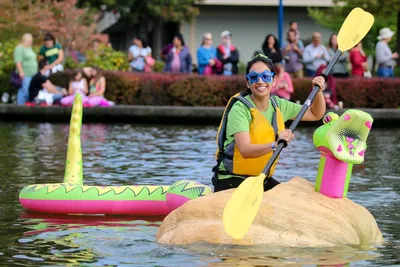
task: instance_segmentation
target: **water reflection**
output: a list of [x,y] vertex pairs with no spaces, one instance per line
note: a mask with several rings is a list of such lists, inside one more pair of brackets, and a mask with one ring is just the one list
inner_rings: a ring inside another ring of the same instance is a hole
[[[18,239],[18,243],[24,245],[23,249],[19,249],[14,258],[25,260],[62,263],[71,266],[84,263],[88,266],[99,258],[105,257],[104,262],[108,262],[109,258],[123,257],[117,262],[113,260],[114,264],[137,264],[144,260],[149,264],[150,259],[159,266],[165,261],[164,257],[153,259],[160,254],[166,256],[166,254],[186,253],[186,260],[200,260],[199,265],[190,264],[186,265],[165,265],[169,266],[207,266],[304,266],[308,265],[317,266],[347,266],[352,262],[362,263],[380,256],[372,246],[361,247],[342,247],[311,249],[297,249],[271,248],[263,246],[254,246],[250,247],[198,244],[182,247],[159,246],[154,243],[154,233],[161,223],[162,217],[139,218],[131,216],[81,216],[47,215],[23,212],[20,218],[24,221],[23,226],[31,230],[24,232],[24,236]],[[102,266],[97,263],[92,266]]]
[[[0,123],[0,177],[0,262],[8,266],[218,266],[350,266],[394,266],[400,263],[400,203],[399,199],[400,187],[400,129],[373,129],[369,137],[365,163],[354,166],[349,192],[349,198],[366,207],[375,217],[387,243],[379,247],[338,247],[326,249],[283,249],[260,246],[250,247],[220,246],[201,244],[183,247],[160,246],[155,241],[155,234],[162,218],[111,217],[103,216],[54,216],[24,212],[18,202],[18,191],[26,185],[36,183],[57,183],[63,180],[69,126],[64,124]],[[82,126],[82,139],[85,183],[90,185],[169,184],[182,179],[192,179],[210,186],[211,168],[215,163],[214,159],[216,127],[180,127],[90,124]],[[313,128],[303,128],[296,133],[296,141],[283,151],[276,172],[279,181],[287,181],[297,174],[314,182],[320,156],[312,144]]]

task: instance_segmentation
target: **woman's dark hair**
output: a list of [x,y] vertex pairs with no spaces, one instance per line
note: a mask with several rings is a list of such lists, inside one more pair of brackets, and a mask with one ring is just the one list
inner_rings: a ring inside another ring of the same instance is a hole
[[248,74],[252,66],[257,62],[262,62],[266,64],[270,70],[271,71],[275,74],[274,75],[275,77],[276,73],[272,60],[265,55],[259,52],[255,52],[255,56],[247,63],[246,71],[246,75]]
[[49,40],[53,41],[54,45],[56,41],[55,42],[55,38],[51,33],[47,33],[44,38],[44,41],[51,41]]
[[140,40],[142,43],[142,47],[145,48],[147,47],[147,43],[145,39],[141,36],[135,36],[134,39]]
[[276,51],[280,51],[280,48],[279,43],[276,37],[272,34],[268,34],[266,37],[262,46],[263,51],[266,51],[268,48],[268,40],[271,36],[273,37],[275,42],[274,44],[274,48]]
[[71,76],[71,80],[75,80],[75,78],[78,73],[82,73],[82,78],[83,76],[83,71],[79,69],[76,69],[72,71]]
[[184,43],[183,35],[180,33],[176,33],[173,38],[175,38],[175,37],[179,39],[181,42],[182,46],[185,46],[185,41]]
[[92,69],[96,70],[96,75],[93,77],[91,77],[95,79],[95,81],[98,81],[99,80],[102,75],[103,77],[103,70],[100,68],[96,66],[93,66]]
[[336,33],[332,33],[330,36],[328,46],[330,48],[332,48],[337,49],[335,48],[334,48],[332,44],[332,40],[333,36],[337,36],[337,34]]

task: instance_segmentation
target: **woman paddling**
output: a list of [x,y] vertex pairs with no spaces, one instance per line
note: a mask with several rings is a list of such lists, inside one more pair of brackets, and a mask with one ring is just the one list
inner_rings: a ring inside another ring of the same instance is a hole
[[[278,97],[270,97],[271,88],[276,84],[274,65],[271,60],[263,54],[258,54],[248,62],[246,70],[246,80],[247,90],[232,96],[227,105],[217,135],[217,164],[213,169],[214,173],[213,180],[214,192],[238,187],[246,177],[259,175],[276,149],[279,140],[285,140],[288,144],[295,136],[289,129],[285,129],[284,122],[295,119],[302,106]],[[302,121],[313,121],[320,120],[325,112],[325,100],[322,92],[325,88],[324,77],[318,76],[312,80],[313,86],[318,86],[320,90],[311,106],[303,116]],[[264,192],[279,184],[273,177],[276,161],[264,183]]]

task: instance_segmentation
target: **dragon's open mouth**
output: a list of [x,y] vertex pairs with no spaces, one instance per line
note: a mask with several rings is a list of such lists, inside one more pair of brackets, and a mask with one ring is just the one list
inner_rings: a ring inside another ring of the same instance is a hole
[[342,161],[355,164],[359,164],[363,162],[366,148],[366,141],[372,126],[373,120],[369,114],[360,110],[348,110],[339,117],[333,113],[328,113],[324,118],[324,125],[317,129],[314,135],[314,144],[321,150],[332,155],[339,160]]
[[364,158],[364,154],[367,146],[366,143],[367,138],[372,126],[373,119],[369,114],[359,110],[350,110],[347,111],[335,121],[327,132],[326,138],[328,141],[331,151],[337,159],[343,161],[355,164],[363,162]]

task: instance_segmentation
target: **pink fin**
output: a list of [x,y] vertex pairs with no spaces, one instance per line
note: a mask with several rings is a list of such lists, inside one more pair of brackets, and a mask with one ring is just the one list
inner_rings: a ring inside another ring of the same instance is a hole
[[354,140],[354,138],[352,138],[346,137],[346,142],[349,143],[353,142]]
[[355,148],[353,144],[349,144],[348,147],[348,149],[352,149]]
[[341,152],[342,150],[342,146],[340,144],[337,149],[338,152]]
[[358,154],[358,155],[363,156],[364,156],[365,152],[365,150],[361,150]]
[[348,115],[345,115],[344,120],[350,120],[351,119],[350,115],[346,114]]
[[365,124],[370,130],[372,127],[372,123],[369,121],[368,120]]

